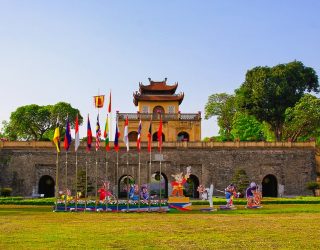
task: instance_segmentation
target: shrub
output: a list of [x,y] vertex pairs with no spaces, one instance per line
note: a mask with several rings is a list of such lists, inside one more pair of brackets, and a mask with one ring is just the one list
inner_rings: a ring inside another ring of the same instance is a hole
[[6,197],[11,196],[12,190],[12,188],[1,188],[1,196],[2,196]]
[[320,184],[314,181],[310,181],[312,182],[307,182],[306,185],[308,190],[311,190],[314,196],[316,196],[316,194],[315,190],[320,188]]

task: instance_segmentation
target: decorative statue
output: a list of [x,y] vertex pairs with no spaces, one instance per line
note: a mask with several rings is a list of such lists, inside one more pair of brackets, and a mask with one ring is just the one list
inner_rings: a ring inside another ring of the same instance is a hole
[[143,200],[147,200],[149,199],[149,195],[148,188],[146,184],[143,184],[140,189],[140,198]]
[[251,182],[249,187],[247,188],[246,192],[247,204],[247,208],[257,208],[261,206],[261,201],[262,195],[260,191],[259,192],[259,187],[257,186],[255,182]]
[[225,190],[225,195],[227,204],[226,205],[227,208],[232,208],[234,207],[233,202],[233,198],[236,197],[236,198],[239,197],[239,193],[236,192],[236,186],[234,184],[230,184]]
[[140,199],[139,198],[139,188],[137,184],[132,184],[130,185],[129,194],[129,199],[136,200]]
[[208,200],[210,205],[210,208],[213,208],[213,202],[212,198],[213,194],[213,190],[214,188],[212,183],[210,186],[210,188],[205,188],[205,186],[203,185],[199,185],[198,189],[197,187],[197,191],[198,191],[200,195],[202,200]]
[[98,190],[99,196],[99,200],[102,201],[108,199],[113,196],[112,195],[110,191],[109,192],[110,182],[106,181],[108,182],[103,182],[103,183],[102,187]]
[[176,196],[181,197],[185,196],[183,194],[183,185],[185,184],[191,173],[191,166],[190,166],[188,167],[187,168],[187,172],[183,177],[183,172],[182,172],[178,174],[172,175],[175,179],[176,180],[171,182],[172,187],[172,191],[171,196]]

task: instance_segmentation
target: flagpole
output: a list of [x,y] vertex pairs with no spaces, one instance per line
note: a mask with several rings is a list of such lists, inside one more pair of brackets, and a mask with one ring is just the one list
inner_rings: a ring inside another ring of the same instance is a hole
[[[106,183],[107,185],[108,179],[108,156],[106,151]],[[108,211],[108,198],[107,191],[108,193],[107,187],[108,186],[104,187],[106,188],[106,195],[105,199],[106,205],[106,211]]]
[[117,150],[116,156],[117,160],[116,158],[116,178],[115,183],[116,183],[115,187],[116,185],[117,202],[117,213],[119,209],[119,193],[118,182],[118,178],[119,162],[119,154]]
[[150,196],[151,190],[151,178],[152,180],[151,173],[151,163],[152,165],[151,160],[152,162],[151,147],[150,150],[150,154],[149,152],[150,159],[148,172],[149,190],[148,202],[149,204],[149,213],[151,209],[151,194]]
[[[161,159],[162,161],[162,134],[160,136],[161,136],[161,140],[159,142],[160,159],[160,166],[159,170],[160,180],[159,184],[160,188],[159,197],[160,195],[159,206],[159,210],[161,213],[161,197],[162,199],[161,194],[162,196],[161,187],[161,182],[162,172],[161,174],[162,170],[161,168],[162,166],[161,162],[162,163]],[[159,125],[159,127],[161,126],[162,126],[161,120],[162,122],[161,113],[160,114],[160,121],[161,125]],[[161,131],[160,132],[162,133],[162,127],[161,127]]]
[[130,187],[131,189],[130,185],[131,185],[129,181],[128,174],[129,168],[128,153],[127,151],[127,169],[126,173],[127,171],[127,177],[126,175],[127,179],[127,212],[129,212],[129,197]]
[[138,159],[139,158],[138,173],[138,187],[140,190],[138,192],[138,212],[140,212],[140,204],[141,200],[140,196],[141,184],[140,174],[141,162],[140,160],[141,154],[139,149]]
[[68,185],[67,175],[68,173],[68,151],[66,151],[66,158],[65,167],[66,165],[65,172],[65,187],[66,185],[65,190],[65,211],[67,211],[67,199],[68,193],[67,189]]
[[96,159],[95,164],[95,211],[97,211],[98,190],[96,189],[98,188],[97,177],[98,168],[97,165],[98,165],[97,158],[97,149],[95,155],[95,161]]
[[55,186],[56,191],[55,189],[56,193],[55,191],[56,195],[55,193],[56,198],[56,202],[55,211],[59,210],[58,209],[58,205],[59,189],[58,179],[59,163],[58,165],[59,161],[59,153],[57,150],[56,161],[56,186],[55,184],[56,188]]
[[78,195],[77,188],[78,182],[77,178],[78,166],[77,151],[76,152],[76,168],[75,173],[76,171],[75,175],[76,179],[75,192],[76,196],[75,194],[75,211],[77,211]]
[[88,180],[87,182],[88,176],[87,177],[88,163],[88,152],[86,152],[86,157],[85,172],[85,210],[86,212],[87,204],[87,188],[88,182],[87,184]]

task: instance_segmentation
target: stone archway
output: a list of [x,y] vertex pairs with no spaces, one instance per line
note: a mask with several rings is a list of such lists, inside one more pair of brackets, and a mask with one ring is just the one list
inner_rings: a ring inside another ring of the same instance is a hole
[[160,185],[161,187],[161,198],[167,198],[168,196],[168,181],[167,176],[163,173],[161,173],[161,184],[160,181],[160,177],[159,172],[156,172],[152,174],[151,178],[151,182],[150,189],[149,191],[150,195],[157,195],[158,198],[160,194]]
[[54,180],[51,176],[47,175],[45,175],[40,178],[38,186],[38,193],[40,194],[44,194],[44,197],[54,197],[55,195],[55,184]]
[[[158,134],[159,133],[155,132],[152,137],[152,141],[158,141]],[[162,142],[165,142],[165,136],[162,132]]]
[[137,141],[138,134],[139,133],[135,131],[131,131],[131,133],[130,131],[128,135],[129,141],[129,142],[133,142]]
[[196,176],[192,174],[191,174],[184,186],[184,194],[186,197],[195,198],[199,198],[199,191],[198,193],[197,189],[199,185],[199,178]]
[[278,183],[277,179],[274,175],[270,174],[264,177],[262,181],[262,196],[265,197],[277,197],[278,195]]
[[183,131],[183,132],[178,133],[177,137],[177,141],[189,141],[189,134],[188,133]]
[[118,198],[126,198],[128,194],[126,193],[128,192],[127,190],[128,184],[131,184],[135,182],[134,178],[132,176],[128,175],[124,175],[119,179],[118,184]]

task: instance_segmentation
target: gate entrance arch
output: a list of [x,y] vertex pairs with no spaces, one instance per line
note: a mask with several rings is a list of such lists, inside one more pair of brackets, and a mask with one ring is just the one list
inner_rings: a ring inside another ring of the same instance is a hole
[[44,194],[44,197],[53,197],[56,195],[54,194],[55,184],[54,180],[51,176],[47,175],[45,175],[40,178],[38,188],[38,193],[40,194]]
[[278,185],[277,178],[273,175],[269,174],[264,177],[262,183],[262,193],[263,197],[277,197],[278,195]]

